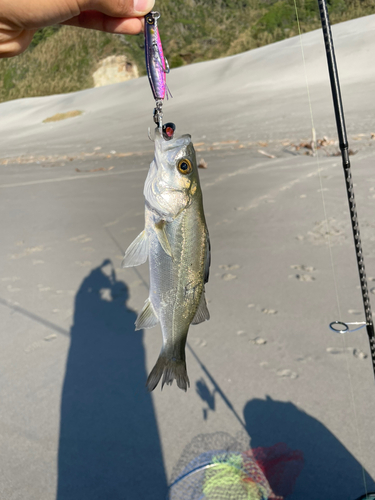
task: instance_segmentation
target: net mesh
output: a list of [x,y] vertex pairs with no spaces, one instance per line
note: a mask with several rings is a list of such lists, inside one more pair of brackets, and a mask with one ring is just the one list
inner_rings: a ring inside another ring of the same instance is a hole
[[189,462],[175,478],[170,487],[168,495],[168,500],[282,500],[287,496],[291,494],[296,480],[303,467],[303,456],[301,452],[289,449],[285,443],[279,443],[271,447],[251,449],[244,452],[236,451],[240,446],[234,441],[227,441],[231,450],[225,449],[216,449],[202,453]]

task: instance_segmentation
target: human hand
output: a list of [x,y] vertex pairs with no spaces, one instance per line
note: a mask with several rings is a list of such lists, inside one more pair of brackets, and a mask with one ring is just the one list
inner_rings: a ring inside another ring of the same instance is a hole
[[66,24],[79,27],[99,30],[112,33],[131,34],[139,34],[143,28],[143,16],[152,10],[155,0],[13,0],[0,0],[0,58],[16,56],[24,51],[30,43],[35,32],[40,28],[56,24]]

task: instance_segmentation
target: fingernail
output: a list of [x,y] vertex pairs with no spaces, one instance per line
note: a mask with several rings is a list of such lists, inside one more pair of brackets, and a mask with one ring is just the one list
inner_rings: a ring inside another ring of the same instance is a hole
[[155,1],[153,0],[134,0],[134,10],[137,12],[141,13],[145,13],[145,14],[151,11],[154,5]]

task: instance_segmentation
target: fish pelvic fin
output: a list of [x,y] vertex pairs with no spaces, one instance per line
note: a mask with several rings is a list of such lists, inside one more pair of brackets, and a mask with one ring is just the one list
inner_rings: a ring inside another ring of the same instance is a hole
[[154,390],[163,376],[161,389],[163,389],[164,384],[171,385],[175,379],[178,387],[186,392],[188,387],[190,387],[190,383],[188,378],[185,360],[178,360],[175,358],[168,358],[162,353],[161,353],[155,365],[151,371],[146,382],[146,386],[149,392]]
[[146,231],[147,230],[143,230],[131,244],[126,251],[122,264],[122,268],[137,266],[146,262],[148,255],[149,246],[148,243],[148,237]]
[[153,328],[155,326],[159,323],[159,319],[155,311],[149,298],[145,302],[144,306],[142,310],[138,316],[135,323],[136,330]]

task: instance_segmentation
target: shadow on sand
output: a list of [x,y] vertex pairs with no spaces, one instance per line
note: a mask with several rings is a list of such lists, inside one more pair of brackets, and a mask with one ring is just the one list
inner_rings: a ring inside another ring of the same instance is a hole
[[[278,443],[284,443],[293,450],[302,451],[304,458],[304,465],[301,473],[297,480],[293,494],[287,497],[291,500],[354,500],[367,492],[375,491],[375,484],[374,480],[342,443],[319,421],[296,407],[293,403],[274,400],[267,396],[265,400],[261,399],[254,399],[247,402],[243,410],[244,422],[235,411],[232,405],[201,361],[199,361],[203,371],[214,387],[211,391],[203,377],[196,382],[196,392],[207,406],[203,410],[204,421],[208,418],[209,412],[215,412],[216,402],[216,397],[220,396],[232,412],[234,417],[242,424],[250,440],[252,450],[259,447],[271,447]],[[196,455],[209,451],[204,445],[209,435],[198,437],[203,444],[195,447],[194,451]],[[194,458],[190,455],[179,460],[185,466],[186,460]],[[227,445],[218,443],[215,447],[226,449]],[[250,445],[242,443],[242,450]],[[273,488],[276,494],[283,494]],[[270,476],[269,483],[273,486]],[[176,470],[176,475],[181,471]]]
[[59,446],[57,500],[132,500],[165,498],[167,486],[158,431],[152,400],[145,388],[146,377],[143,333],[134,331],[135,313],[126,307],[128,289],[124,282],[117,281],[111,261],[106,260],[83,280],[75,299],[74,325],[71,330],[71,342],[67,363],[61,403],[61,422]]
[[[251,448],[271,446],[279,442],[285,442],[290,448],[302,451],[304,456],[304,466],[300,475],[297,480],[294,492],[288,499],[293,500],[355,500],[365,492],[364,480],[361,465],[356,459],[326,427],[317,420],[299,409],[291,403],[273,400],[267,396],[266,400],[254,399],[245,404],[244,415],[247,431],[251,439]],[[368,491],[374,491],[375,483],[368,473],[364,471]]]

